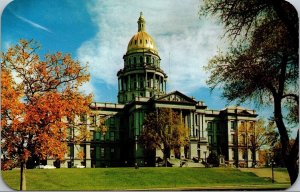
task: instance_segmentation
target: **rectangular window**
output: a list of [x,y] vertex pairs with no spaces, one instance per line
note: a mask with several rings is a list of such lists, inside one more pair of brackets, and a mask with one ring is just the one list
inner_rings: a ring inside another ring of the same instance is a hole
[[68,128],[68,138],[70,141],[73,137],[73,128]]
[[219,135],[217,135],[217,143],[220,147],[221,143],[221,136]]
[[233,121],[229,122],[231,123],[231,130],[235,130],[235,122]]
[[254,130],[254,125],[255,125],[253,121],[251,121],[250,124],[250,129],[249,127],[250,130],[249,131],[253,132]]
[[99,159],[101,156],[101,151],[100,147],[97,146],[96,149],[96,159]]
[[116,118],[112,117],[110,119],[110,125],[115,125],[115,119]]
[[105,156],[105,148],[101,148],[101,158],[104,158]]
[[195,116],[196,125],[199,125],[199,115],[197,113]]
[[86,123],[86,119],[87,121],[86,116],[87,115],[80,115],[80,122],[82,123]]
[[212,144],[212,136],[210,134],[208,137],[208,143],[211,144]]
[[245,122],[243,120],[241,123],[241,127],[244,128],[245,126]]
[[212,131],[212,122],[207,122],[207,129],[208,131]]
[[90,123],[90,125],[95,125],[96,121],[96,116],[94,115],[90,115],[89,119]]
[[68,148],[67,156],[69,157],[73,157],[74,151],[74,146],[73,145],[69,145]]
[[115,132],[110,132],[110,141],[115,141]]
[[231,136],[231,140],[232,144],[235,144],[235,135],[233,133]]
[[242,138],[242,144],[245,145],[246,143],[246,137],[243,133]]
[[144,82],[141,78],[140,83],[140,88],[143,89],[144,87]]
[[220,131],[220,123],[218,122],[217,121],[216,126],[217,131]]
[[90,131],[90,140],[93,141],[95,140],[95,131]]
[[101,135],[100,137],[100,132],[95,132],[94,134],[96,135],[94,136],[97,142],[98,140],[99,142]]
[[[105,140],[105,135],[103,134],[101,134],[100,140],[103,141]],[[100,134],[100,133],[99,132],[99,134]]]

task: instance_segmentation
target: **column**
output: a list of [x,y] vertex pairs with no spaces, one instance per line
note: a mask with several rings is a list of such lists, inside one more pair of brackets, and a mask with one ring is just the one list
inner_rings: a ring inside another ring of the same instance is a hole
[[140,86],[139,85],[139,77],[137,73],[135,77],[136,77],[136,90],[139,90]]
[[149,87],[148,86],[147,81],[147,70],[145,73],[145,88]]
[[131,89],[131,82],[130,75],[128,75],[128,83],[127,81],[128,85],[128,91],[132,90]]
[[155,73],[153,73],[152,80],[152,88],[155,89]]
[[91,163],[90,148],[90,144],[86,144],[86,168],[91,168]]

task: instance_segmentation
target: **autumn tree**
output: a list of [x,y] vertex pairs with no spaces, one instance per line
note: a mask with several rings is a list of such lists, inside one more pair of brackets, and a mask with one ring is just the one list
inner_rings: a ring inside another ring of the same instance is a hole
[[[273,160],[275,165],[277,166],[275,167],[284,167],[286,166],[282,155],[281,152],[282,152],[281,148],[282,148],[280,141],[279,141],[275,143],[274,144],[267,152],[267,157],[266,157],[268,160],[269,161]],[[295,141],[294,140],[290,140],[290,144],[289,147],[292,147]],[[269,158],[271,159],[268,159]]]
[[163,158],[166,166],[167,164],[167,160],[170,156],[170,151],[181,146],[186,146],[188,143],[188,128],[185,127],[182,121],[183,121],[180,117],[180,115],[171,109],[167,108],[158,108],[157,110],[146,115],[144,121],[143,125],[143,129],[139,138],[139,143],[143,145],[147,149],[153,149],[151,150],[157,149],[161,150],[164,156]]
[[[233,0],[204,0],[204,3],[200,10],[201,15],[210,15],[217,16],[219,20],[223,23],[226,30],[224,37],[231,42],[231,48],[225,52],[220,52],[214,57],[210,61],[206,69],[211,73],[208,84],[212,89],[218,86],[222,87],[223,91],[223,96],[230,101],[244,102],[248,100],[254,101],[258,104],[273,105],[274,119],[280,135],[280,140],[282,147],[282,153],[290,178],[291,184],[294,183],[298,175],[298,170],[299,132],[297,132],[296,141],[292,147],[288,147],[291,139],[288,134],[288,130],[291,124],[285,123],[284,117],[298,124],[299,94],[298,96],[299,88],[298,81],[299,71],[298,64],[299,60],[298,53],[298,28],[299,24],[297,12],[291,4],[283,0],[251,0],[247,1]],[[282,112],[285,110],[289,113],[286,115]]]
[[37,53],[40,46],[34,41],[20,40],[19,44],[8,49],[6,53],[1,53],[1,124],[2,128],[1,133],[2,138],[1,143],[3,158],[2,164],[9,166],[20,166],[20,190],[26,190],[25,173],[25,165],[29,158],[36,156],[42,159],[49,157],[57,159],[63,159],[67,149],[67,129],[69,125],[68,119],[74,119],[77,114],[83,114],[88,112],[91,99],[91,95],[85,96],[79,91],[79,87],[85,82],[89,80],[89,75],[87,70],[87,66],[82,66],[78,61],[74,61],[69,54],[63,54],[59,52],[52,54],[46,54],[43,60]]
[[242,150],[246,157],[247,164],[248,166],[248,149],[251,153],[252,160],[252,167],[255,167],[256,163],[256,153],[264,147],[265,148],[270,148],[270,146],[272,146],[277,142],[277,138],[278,134],[274,129],[274,124],[271,120],[267,125],[266,122],[262,117],[255,122],[252,122],[246,121],[240,124],[238,128],[239,142],[239,144],[242,148]]

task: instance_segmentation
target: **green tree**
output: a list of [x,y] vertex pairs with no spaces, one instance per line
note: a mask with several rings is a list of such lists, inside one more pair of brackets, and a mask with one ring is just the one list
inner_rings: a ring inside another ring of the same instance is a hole
[[[211,73],[208,83],[212,89],[220,85],[223,89],[223,96],[230,101],[234,101],[243,102],[247,100],[255,101],[258,104],[272,105],[274,109],[274,119],[280,135],[280,140],[282,147],[282,153],[290,178],[292,185],[298,177],[298,148],[299,132],[297,132],[296,141],[292,147],[289,147],[291,139],[288,134],[288,126],[292,125],[284,122],[285,117],[291,122],[298,123],[299,94],[298,79],[299,74],[298,65],[299,60],[298,53],[298,28],[299,24],[297,12],[293,6],[284,0],[251,0],[247,1],[233,0],[204,0],[204,3],[200,10],[200,15],[212,15],[217,16],[224,25],[226,30],[225,35],[231,42],[231,48],[225,53],[220,52],[215,57],[211,59],[206,69]],[[284,115],[283,110],[286,109],[289,114]]]
[[181,146],[186,146],[188,143],[188,129],[184,125],[183,120],[180,115],[171,109],[167,108],[158,108],[157,110],[146,115],[144,120],[143,129],[139,138],[139,143],[143,145],[147,149],[159,149],[163,152],[165,165],[167,165],[167,160],[170,156],[170,151]]

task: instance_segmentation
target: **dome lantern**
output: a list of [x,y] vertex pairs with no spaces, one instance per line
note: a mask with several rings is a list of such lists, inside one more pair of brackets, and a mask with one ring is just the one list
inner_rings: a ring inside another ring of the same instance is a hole
[[143,31],[145,31],[145,26],[146,22],[143,16],[143,12],[140,12],[140,16],[138,20],[138,32]]

